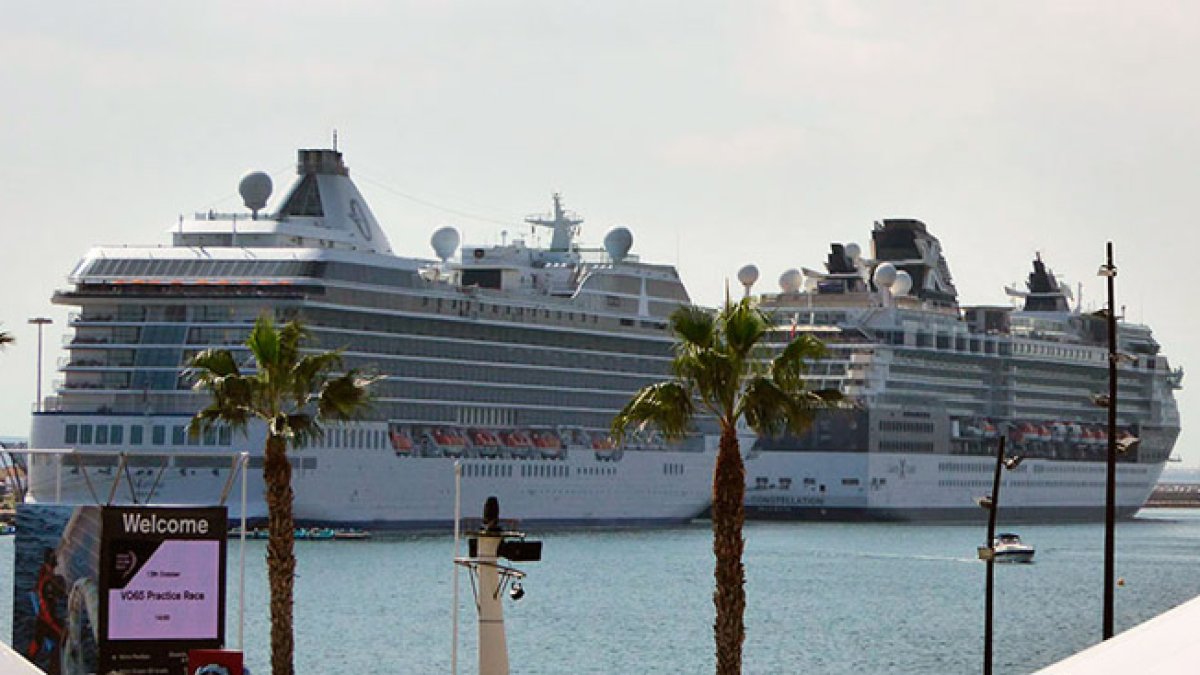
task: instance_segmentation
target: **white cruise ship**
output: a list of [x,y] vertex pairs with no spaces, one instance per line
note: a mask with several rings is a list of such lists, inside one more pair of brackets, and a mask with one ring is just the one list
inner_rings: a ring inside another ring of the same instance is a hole
[[[54,293],[54,303],[74,306],[55,393],[33,417],[31,446],[86,451],[62,458],[32,455],[28,481],[33,499],[80,502],[207,503],[228,490],[231,452],[251,452],[248,517],[264,516],[261,479],[262,429],[243,437],[223,428],[201,438],[188,438],[185,425],[206,399],[191,390],[184,366],[199,350],[218,345],[248,356],[242,343],[257,316],[266,311],[280,321],[302,317],[322,349],[342,348],[348,366],[371,369],[385,377],[373,386],[374,404],[364,421],[332,427],[321,443],[292,451],[296,519],[302,523],[405,528],[447,525],[454,519],[454,461],[462,461],[462,502],[468,514],[489,495],[499,496],[506,514],[536,526],[645,525],[688,521],[708,506],[715,438],[698,436],[670,446],[649,435],[614,448],[607,433],[613,416],[639,387],[665,377],[672,351],[666,317],[689,298],[674,267],[641,262],[629,252],[633,238],[625,227],[609,231],[603,249],[583,249],[575,240],[581,219],[564,210],[556,194],[551,215],[526,219],[535,234],[494,245],[460,245],[458,231],[442,227],[431,238],[436,259],[396,256],[336,150],[299,150],[298,177],[270,211],[271,178],[259,172],[243,178],[241,191],[250,213],[202,213],[173,227],[171,246],[92,248],[70,274],[70,288]],[[548,230],[548,247],[536,244],[540,230]]]
[[[756,518],[925,520],[985,518],[975,499],[990,493],[998,440],[1002,433],[1008,438],[1006,454],[1025,458],[1015,471],[1004,472],[1000,503],[1002,519],[1054,520],[1103,518],[1107,466],[1107,407],[1098,407],[1094,396],[1108,394],[1107,320],[1072,308],[1070,290],[1037,258],[1025,290],[1006,289],[1022,306],[961,306],[939,243],[918,220],[886,220],[873,227],[870,258],[855,244],[833,244],[824,270],[788,270],[780,279],[781,293],[762,295],[761,304],[777,321],[772,340],[779,345],[804,331],[825,340],[831,354],[808,374],[814,388],[840,388],[856,409],[823,415],[804,436],[757,440],[747,464],[747,516]],[[1128,518],[1145,503],[1175,443],[1181,424],[1173,392],[1181,385],[1182,371],[1172,369],[1148,327],[1119,321],[1118,351],[1133,358],[1120,359],[1117,420],[1119,439],[1140,438],[1135,450],[1118,457],[1117,514]],[[739,275],[749,290],[758,274],[750,265]]]

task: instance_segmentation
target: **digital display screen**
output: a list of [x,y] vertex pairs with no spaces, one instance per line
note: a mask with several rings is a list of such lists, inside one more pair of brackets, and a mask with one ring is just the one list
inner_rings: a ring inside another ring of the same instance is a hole
[[220,598],[221,542],[212,540],[167,540],[150,547],[144,541],[114,540],[111,544],[110,553],[116,578],[108,591],[107,637],[111,640],[162,640],[167,639],[208,640],[220,637]]

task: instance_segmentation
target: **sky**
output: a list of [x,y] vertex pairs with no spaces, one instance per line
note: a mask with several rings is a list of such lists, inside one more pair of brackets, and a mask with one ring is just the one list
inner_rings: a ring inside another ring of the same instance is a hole
[[[642,260],[676,263],[694,301],[714,306],[743,264],[757,264],[765,292],[788,267],[821,267],[831,241],[867,245],[872,222],[887,217],[918,217],[941,241],[962,303],[1004,304],[1003,285],[1023,281],[1037,252],[1060,277],[1083,286],[1084,306],[1098,306],[1106,291],[1096,272],[1109,240],[1117,252],[1117,301],[1129,319],[1150,324],[1174,366],[1200,363],[1193,281],[1180,279],[1199,240],[1191,215],[1200,146],[1200,4],[1184,2],[717,2],[451,1],[213,2],[5,3],[0,37],[0,153],[2,228],[0,327],[19,339],[0,355],[0,436],[27,436],[35,389],[37,332],[28,317],[53,317],[44,338],[44,390],[53,382],[68,310],[49,301],[91,245],[165,244],[180,213],[241,209],[236,183],[247,170],[267,170],[280,190],[291,180],[297,147],[327,147],[335,128],[347,165],[398,253],[430,257],[429,235],[443,224],[459,227],[467,243],[499,241],[501,231],[523,232],[522,217],[547,210],[554,190],[585,217],[583,240],[598,243],[611,225],[628,226]],[[1189,465],[1200,466],[1200,432],[1189,427],[1200,398],[1186,376],[1179,400],[1185,427],[1175,451]]]

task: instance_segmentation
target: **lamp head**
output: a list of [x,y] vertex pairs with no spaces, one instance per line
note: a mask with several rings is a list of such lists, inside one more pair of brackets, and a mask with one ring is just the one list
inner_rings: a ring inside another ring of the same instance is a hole
[[1020,455],[1017,455],[1006,458],[1004,461],[1005,468],[1009,470],[1013,470],[1017,468],[1022,462],[1024,458]]
[[1140,438],[1137,437],[1130,434],[1126,434],[1116,440],[1115,444],[1118,454],[1126,454],[1136,450],[1140,445]]
[[509,591],[510,599],[515,602],[523,598],[525,594],[523,587],[519,582],[514,582]]

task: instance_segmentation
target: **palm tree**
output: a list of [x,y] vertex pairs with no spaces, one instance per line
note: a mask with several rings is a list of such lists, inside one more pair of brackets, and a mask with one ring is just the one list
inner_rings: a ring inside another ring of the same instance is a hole
[[195,356],[190,362],[196,390],[211,394],[210,404],[192,418],[188,432],[194,435],[221,424],[244,431],[253,419],[263,420],[267,426],[263,474],[268,512],[267,564],[270,591],[272,671],[274,675],[294,674],[293,593],[295,571],[293,501],[290,464],[286,450],[322,436],[321,422],[350,420],[365,407],[371,378],[352,370],[336,374],[342,367],[340,351],[303,354],[300,347],[309,334],[300,322],[292,321],[277,329],[268,315],[259,318],[245,343],[256,362],[256,371],[243,374],[230,350],[212,348]]
[[763,340],[771,326],[770,319],[747,298],[732,304],[727,297],[724,308],[716,315],[695,307],[680,307],[670,317],[670,328],[678,340],[672,365],[674,379],[643,387],[613,420],[612,431],[620,439],[630,427],[656,426],[667,438],[679,438],[689,430],[698,408],[716,419],[720,429],[719,449],[714,470],[712,513],[715,589],[713,598],[716,612],[714,629],[717,675],[734,675],[741,672],[745,600],[743,554],[745,474],[736,428],[742,418],[756,433],[772,435],[784,430],[798,434],[808,427],[817,411],[833,407],[842,397],[835,391],[807,391],[804,380],[806,361],[825,354],[822,342],[803,333],[771,358],[765,358]]
[[0,331],[0,351],[7,345],[15,342],[14,336],[10,333],[6,331]]

